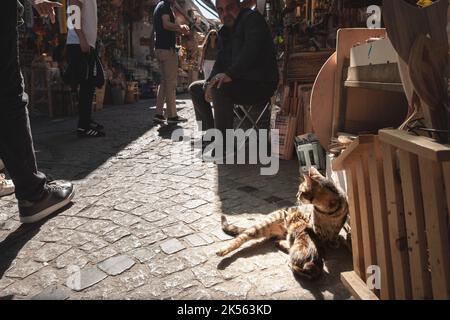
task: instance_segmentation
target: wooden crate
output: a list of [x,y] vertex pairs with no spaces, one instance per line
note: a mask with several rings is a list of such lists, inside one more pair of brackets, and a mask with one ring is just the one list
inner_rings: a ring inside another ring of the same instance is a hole
[[[353,271],[341,275],[344,283],[356,297],[368,299],[378,297],[382,299],[450,299],[450,259],[449,218],[450,198],[450,146],[439,144],[427,138],[414,136],[400,130],[381,130],[379,136],[373,135],[361,136],[333,162],[333,171],[345,170],[348,182],[348,194],[352,235]],[[367,276],[367,268],[373,265],[379,266],[381,274],[381,288],[368,295],[368,289],[365,283]]]
[[312,52],[306,52],[294,53],[290,55],[287,64],[286,73],[287,71],[287,78],[286,76],[288,82],[298,82],[304,84],[313,83],[317,76],[320,70],[324,64],[333,53],[333,50],[322,50],[324,51]]

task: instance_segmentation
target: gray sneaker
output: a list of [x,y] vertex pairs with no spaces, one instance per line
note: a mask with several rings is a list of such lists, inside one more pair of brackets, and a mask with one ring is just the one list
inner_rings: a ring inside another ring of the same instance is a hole
[[70,203],[74,196],[74,189],[72,183],[65,181],[53,181],[48,183],[43,197],[39,200],[35,202],[19,200],[19,205],[20,221],[23,223],[35,223],[49,216]]

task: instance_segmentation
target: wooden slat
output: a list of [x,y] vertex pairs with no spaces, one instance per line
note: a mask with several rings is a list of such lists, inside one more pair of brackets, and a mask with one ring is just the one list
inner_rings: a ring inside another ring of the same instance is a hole
[[356,273],[363,279],[365,279],[366,273],[364,263],[364,252],[363,247],[362,236],[359,201],[356,177],[355,171],[352,165],[350,164],[346,171],[346,175],[348,188],[348,197],[350,217],[351,233],[351,238],[353,261],[353,268]]
[[381,141],[389,144],[401,149],[415,154],[428,159],[440,162],[446,161],[450,161],[450,146],[441,144],[436,142],[432,139],[425,137],[412,135],[404,131],[398,130],[389,130],[380,130],[379,135]]
[[421,180],[423,200],[425,211],[425,221],[428,244],[429,257],[431,272],[433,299],[450,299],[450,263],[449,258],[450,252],[448,228],[445,206],[444,183],[442,177],[442,172],[440,164],[424,158],[419,158],[419,164]]
[[359,135],[341,154],[341,155],[332,162],[332,167],[334,171],[340,171],[346,169],[346,161],[352,158],[357,156],[357,154],[364,152],[367,145],[372,144],[374,140],[375,135]]
[[376,265],[376,254],[375,239],[373,217],[372,203],[369,180],[368,159],[367,153],[360,156],[360,161],[355,161],[356,174],[357,178],[361,221],[362,236],[364,252],[364,261],[366,270],[370,265]]
[[377,90],[389,91],[396,92],[404,92],[403,86],[402,83],[390,83],[359,81],[345,81],[344,85],[345,87],[362,88]]
[[[447,216],[449,231],[450,229],[450,162],[444,162],[443,165],[443,173],[445,181],[446,196],[447,202]],[[449,14],[450,12],[450,5],[449,7]]]
[[424,212],[422,198],[422,192],[419,173],[417,156],[408,152],[403,150],[399,150],[399,155],[403,196],[404,202],[405,218],[411,274],[412,295],[413,299],[432,299],[430,271],[428,269],[428,259],[426,243]]
[[359,300],[378,300],[378,297],[374,294],[354,271],[347,272],[341,273],[341,280],[346,288],[351,292],[352,296]]
[[376,139],[372,148],[369,148],[368,159],[368,165],[369,171],[373,210],[373,215],[377,261],[381,272],[381,283],[380,298],[383,300],[395,299],[392,263],[390,249],[388,225],[388,219],[386,203],[386,198],[384,181],[383,162],[378,140]]
[[397,175],[395,149],[387,144],[381,142],[381,148],[384,161],[383,165],[384,169],[384,175],[386,191],[386,197],[388,214],[389,236],[393,268],[395,272],[394,280],[395,288],[395,299],[411,299],[411,285],[409,275],[409,261],[407,250],[407,245],[403,205],[403,201],[400,183]]

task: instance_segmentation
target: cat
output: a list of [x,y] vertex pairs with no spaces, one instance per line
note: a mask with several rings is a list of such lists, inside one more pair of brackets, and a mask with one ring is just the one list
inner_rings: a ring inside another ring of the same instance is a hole
[[348,212],[348,202],[346,194],[332,181],[323,177],[317,169],[311,168],[308,173],[304,175],[304,182],[300,184],[297,196],[298,206],[279,210],[274,212],[263,222],[249,228],[241,228],[228,224],[226,218],[222,215],[222,228],[224,232],[236,237],[231,243],[217,252],[217,256],[224,256],[237,249],[250,240],[262,238],[276,238],[278,247],[291,256],[289,265],[294,274],[313,280],[321,276],[323,269],[323,249],[325,245],[336,249],[339,245],[339,233],[346,221]]

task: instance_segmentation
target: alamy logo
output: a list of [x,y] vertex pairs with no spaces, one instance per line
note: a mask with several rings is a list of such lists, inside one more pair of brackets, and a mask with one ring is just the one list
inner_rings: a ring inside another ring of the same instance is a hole
[[[205,132],[202,138],[194,142],[194,134],[184,129],[178,129],[172,132],[171,140],[174,142],[171,152],[171,161],[176,163],[182,159],[183,162],[186,166],[188,160],[192,164],[208,161],[218,164],[236,164],[240,165],[247,164],[254,165],[259,164],[263,166],[260,170],[260,175],[276,175],[279,170],[279,143],[280,139],[278,130],[270,130],[262,129],[258,130],[252,129],[245,131],[241,129],[235,130],[231,129],[226,131],[225,138],[220,130],[214,129],[210,129]],[[202,128],[200,122],[198,127]]]
[[371,290],[376,290],[374,289],[380,290],[381,288],[381,270],[379,266],[376,265],[372,265],[367,268],[367,278],[366,283],[367,287]]
[[367,28],[371,29],[380,28],[381,28],[381,9],[379,6],[375,5],[372,5],[367,8],[367,14],[371,15],[368,17],[367,24]]
[[81,10],[79,6],[75,5],[69,5],[67,8],[67,26],[69,30],[77,29],[81,29]]

